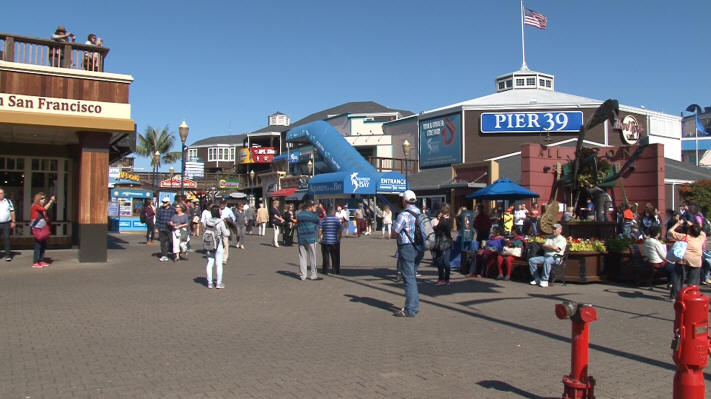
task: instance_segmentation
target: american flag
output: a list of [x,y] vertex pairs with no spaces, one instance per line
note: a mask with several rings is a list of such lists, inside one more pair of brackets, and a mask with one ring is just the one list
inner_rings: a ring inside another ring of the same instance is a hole
[[547,23],[547,18],[543,15],[527,8],[525,8],[524,19],[524,24],[527,25],[533,26],[540,29],[546,29]]

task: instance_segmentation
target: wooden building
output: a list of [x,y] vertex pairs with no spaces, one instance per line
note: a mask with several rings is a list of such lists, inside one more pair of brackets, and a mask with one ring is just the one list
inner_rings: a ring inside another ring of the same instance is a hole
[[[135,150],[135,123],[131,118],[129,88],[133,78],[129,75],[104,72],[104,60],[110,49],[74,43],[60,43],[48,40],[0,33],[0,47],[2,51],[0,63],[0,185],[16,207],[17,226],[12,236],[13,248],[32,246],[33,240],[29,226],[32,197],[39,192],[56,196],[56,205],[48,211],[52,221],[52,235],[49,242],[49,247],[67,247],[78,244],[79,262],[105,262],[107,258],[108,165]],[[50,54],[55,55],[59,50],[62,54],[60,66],[50,66]]]

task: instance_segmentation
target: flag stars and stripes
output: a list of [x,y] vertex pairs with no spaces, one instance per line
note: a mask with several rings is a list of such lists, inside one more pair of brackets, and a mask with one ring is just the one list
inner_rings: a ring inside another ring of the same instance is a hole
[[533,26],[539,29],[546,29],[547,23],[547,18],[543,15],[527,8],[524,8],[524,24],[527,25]]

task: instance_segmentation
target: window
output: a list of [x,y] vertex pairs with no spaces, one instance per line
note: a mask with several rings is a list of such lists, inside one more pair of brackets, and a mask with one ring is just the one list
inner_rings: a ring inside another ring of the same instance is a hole
[[535,78],[527,78],[526,81],[526,85],[529,86],[535,86]]
[[506,81],[506,88],[511,88],[512,86],[512,80],[510,79]]
[[235,147],[214,147],[212,148],[208,148],[208,162],[225,161],[235,161]]
[[522,78],[517,78],[516,81],[516,86],[524,86],[524,79]]
[[545,80],[543,79],[539,79],[539,86],[541,87],[545,87]]
[[551,88],[551,82],[550,80],[546,80],[546,87]]
[[498,88],[499,90],[503,90],[505,87],[505,83],[504,81],[500,81],[499,83],[498,81]]
[[195,147],[194,149],[188,149],[188,159],[198,158],[198,151]]

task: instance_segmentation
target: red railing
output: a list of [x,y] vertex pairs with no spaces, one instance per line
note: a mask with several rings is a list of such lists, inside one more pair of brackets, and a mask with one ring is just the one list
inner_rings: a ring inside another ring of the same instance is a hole
[[28,37],[4,33],[0,33],[0,60],[12,62],[66,68],[99,72],[103,72],[105,59],[110,49],[106,47],[70,42],[61,42],[38,38]]

